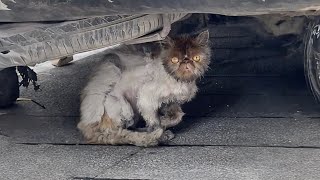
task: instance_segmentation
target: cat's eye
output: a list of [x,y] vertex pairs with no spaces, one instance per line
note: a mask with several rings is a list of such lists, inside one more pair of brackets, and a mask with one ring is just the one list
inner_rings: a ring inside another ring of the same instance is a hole
[[199,62],[201,59],[199,55],[196,55],[195,57],[194,55],[192,59],[197,62]]
[[171,62],[175,64],[179,62],[179,59],[177,57],[173,57],[171,60]]

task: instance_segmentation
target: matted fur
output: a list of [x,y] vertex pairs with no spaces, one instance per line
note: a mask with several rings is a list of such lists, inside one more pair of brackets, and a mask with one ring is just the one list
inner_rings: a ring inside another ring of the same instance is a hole
[[160,118],[161,126],[166,129],[177,125],[182,121],[182,117],[183,117],[185,113],[182,110],[180,105],[176,103],[171,103],[169,104],[165,104],[161,107],[159,111],[160,111]]
[[[191,100],[197,92],[196,79],[202,76],[208,67],[210,55],[208,45],[208,32],[206,31],[195,37],[189,37],[185,36],[171,39],[166,48],[162,48],[155,43],[151,44],[124,46],[114,51],[114,54],[105,56],[105,62],[93,74],[89,82],[82,92],[81,101],[81,117],[78,127],[88,141],[92,143],[115,144],[131,144],[139,146],[151,146],[156,145],[161,141],[167,140],[166,137],[174,137],[168,132],[164,133],[163,129],[177,125],[181,121],[184,114],[181,109],[180,105]],[[142,132],[131,130],[137,122],[141,115],[146,124],[148,131]],[[169,62],[173,56],[177,56],[181,62],[173,65]],[[192,62],[192,56],[201,55],[201,61],[197,62]],[[193,68],[186,71],[182,68],[187,64]],[[163,116],[159,116],[159,110],[162,107]]]
[[163,129],[158,129],[150,133],[144,132],[133,132],[126,129],[120,128],[111,128],[113,127],[111,119],[107,119],[101,118],[103,119],[99,122],[88,124],[81,122],[78,125],[78,127],[81,131],[86,139],[88,143],[97,144],[107,144],[114,145],[129,144],[139,146],[153,146],[158,144],[160,139],[163,134]]

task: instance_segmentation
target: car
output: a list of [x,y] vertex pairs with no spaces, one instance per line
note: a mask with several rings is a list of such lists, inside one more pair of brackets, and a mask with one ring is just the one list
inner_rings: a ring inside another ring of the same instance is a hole
[[[43,62],[58,59],[58,64],[68,63],[73,55],[79,53],[110,46],[117,44],[134,44],[162,40],[170,33],[190,33],[199,29],[208,28],[208,21],[213,21],[217,24],[211,28],[211,38],[216,39],[213,44],[214,48],[224,47],[224,49],[240,48],[249,44],[259,45],[259,39],[271,39],[270,46],[274,46],[273,38],[281,39],[282,45],[289,44],[293,52],[304,51],[304,57],[300,57],[304,64],[306,78],[316,99],[320,102],[320,72],[319,57],[320,44],[319,40],[320,34],[320,18],[316,16],[320,13],[320,2],[316,0],[305,0],[301,1],[281,0],[276,1],[262,0],[241,0],[235,1],[217,0],[213,1],[207,0],[178,0],[174,1],[164,0],[160,1],[154,0],[150,1],[144,0],[133,1],[125,0],[96,0],[92,1],[76,0],[42,1],[38,0],[0,0],[0,107],[5,107],[14,103],[19,96],[19,86],[26,86],[32,81],[36,90],[38,86],[36,74],[28,67]],[[230,51],[216,51],[213,56],[227,56]],[[17,70],[21,73],[23,81],[19,82]]]

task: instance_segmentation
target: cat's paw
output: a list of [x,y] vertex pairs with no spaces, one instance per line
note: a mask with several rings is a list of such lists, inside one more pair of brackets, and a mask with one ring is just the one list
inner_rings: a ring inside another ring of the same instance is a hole
[[160,128],[157,129],[147,134],[146,138],[145,138],[144,142],[143,142],[139,145],[137,146],[141,146],[148,147],[157,146],[159,144],[160,140],[164,133],[164,130]]
[[175,136],[173,132],[169,130],[166,130],[161,136],[159,140],[161,143],[165,143],[173,139]]
[[184,114],[184,113],[181,108],[179,104],[169,104],[167,105],[163,105],[165,106],[161,107],[159,112],[160,114],[160,119],[174,120],[181,119]]
[[181,108],[178,104],[169,104],[171,105],[166,105],[161,108],[160,111],[160,118],[161,126],[165,129],[178,125],[182,120],[182,118],[184,115],[184,114]]

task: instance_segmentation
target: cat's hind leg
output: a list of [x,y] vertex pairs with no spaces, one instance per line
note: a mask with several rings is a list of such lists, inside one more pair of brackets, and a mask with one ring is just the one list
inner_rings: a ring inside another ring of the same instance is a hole
[[102,121],[91,124],[86,124],[79,122],[78,127],[83,134],[86,139],[89,143],[97,144],[101,144],[120,145],[129,144],[139,146],[143,146],[145,147],[158,145],[163,133],[163,129],[158,129],[150,133],[146,132],[137,132],[122,128],[117,127],[116,123],[105,113],[100,120]]
[[120,95],[113,91],[116,85],[120,80],[121,76],[121,69],[113,63],[107,62],[100,66],[82,92],[81,101],[81,109],[80,107],[81,115],[80,121],[78,124],[78,128],[89,142],[103,144],[130,144],[140,146],[153,146],[158,144],[159,139],[163,133],[163,129],[157,129],[151,132],[137,132],[131,131],[125,128],[128,124],[132,123],[131,121],[132,109],[129,103],[124,100]]
[[107,95],[113,90],[116,83],[120,80],[121,76],[121,70],[113,63],[108,62],[99,66],[98,70],[94,72],[88,83],[81,93],[81,103],[80,110],[81,116],[80,121],[84,124],[91,124],[98,123],[103,115],[105,110],[104,105]]

